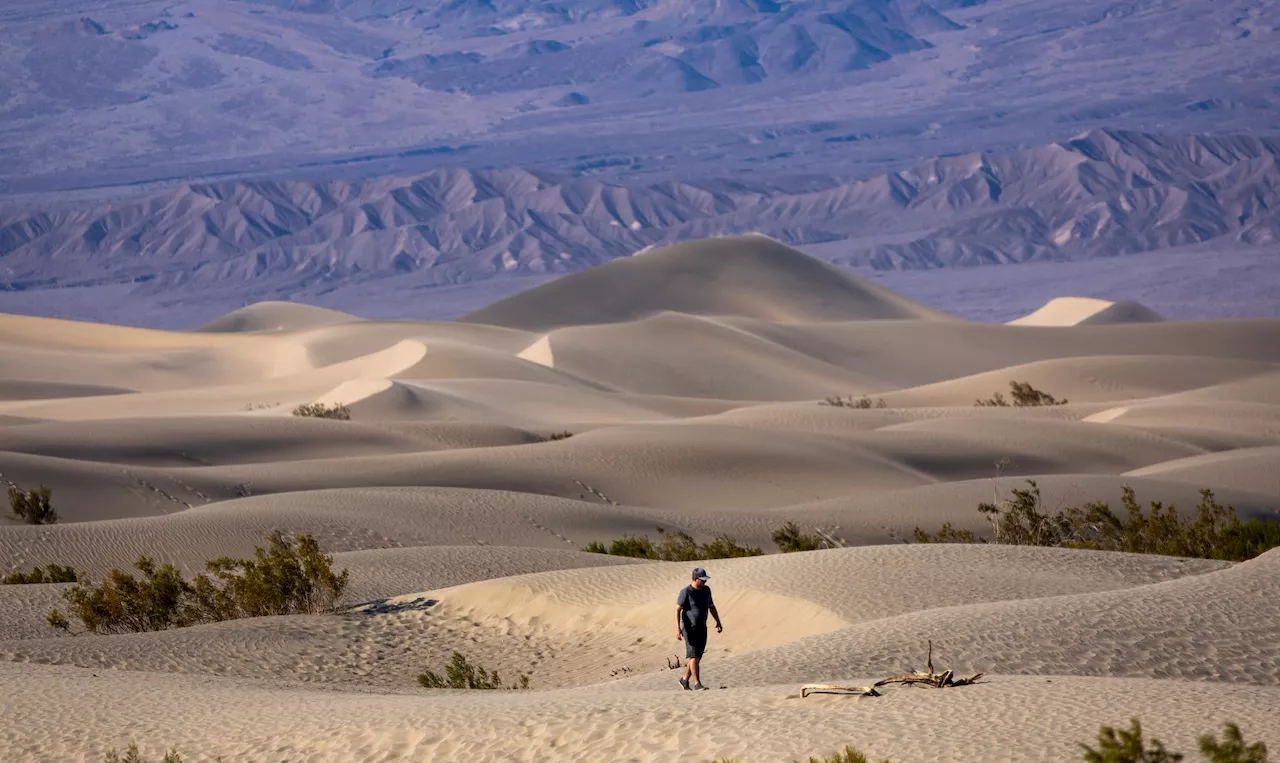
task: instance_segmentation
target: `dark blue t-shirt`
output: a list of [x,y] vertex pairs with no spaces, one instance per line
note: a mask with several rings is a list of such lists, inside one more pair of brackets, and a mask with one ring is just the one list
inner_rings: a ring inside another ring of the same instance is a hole
[[699,589],[689,585],[680,591],[677,600],[677,605],[682,608],[682,623],[685,628],[705,628],[707,621],[710,607],[713,603],[711,590],[708,584]]

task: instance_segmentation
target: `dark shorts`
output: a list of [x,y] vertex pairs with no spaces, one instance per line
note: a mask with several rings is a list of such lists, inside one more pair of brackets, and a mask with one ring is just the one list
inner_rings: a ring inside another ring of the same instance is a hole
[[706,626],[696,627],[691,627],[687,625],[684,628],[684,639],[686,646],[686,658],[702,658],[705,649],[708,637],[708,630]]

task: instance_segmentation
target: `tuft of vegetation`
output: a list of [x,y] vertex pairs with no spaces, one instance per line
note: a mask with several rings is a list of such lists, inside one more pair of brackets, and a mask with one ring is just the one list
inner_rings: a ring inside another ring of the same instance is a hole
[[606,546],[599,542],[592,542],[581,550],[588,552],[664,561],[690,561],[757,556],[764,554],[761,548],[741,546],[732,536],[720,534],[708,544],[699,544],[688,534],[681,531],[669,532],[660,526],[655,529],[660,537],[656,545],[647,535],[637,536],[625,535]]
[[[122,758],[114,747],[108,752],[104,760],[105,763],[146,763],[142,757],[135,741],[132,739]],[[176,749],[169,749],[159,763],[181,763],[181,758]]]
[[[1175,763],[1184,759],[1184,754],[1168,751],[1159,740],[1152,738],[1149,742],[1144,739],[1141,725],[1137,719],[1131,719],[1129,728],[1124,730],[1102,725],[1098,735],[1097,749],[1082,743],[1084,763]],[[1267,749],[1264,743],[1246,744],[1238,725],[1226,722],[1221,743],[1214,734],[1205,734],[1199,738],[1199,750],[1207,763],[1268,763]],[[868,763],[868,757],[853,747],[847,745],[843,750],[830,757],[809,757],[807,763]],[[718,758],[712,763],[738,763],[737,759]]]
[[46,567],[35,567],[30,573],[14,572],[0,580],[0,584],[37,584],[77,582],[78,576],[75,570],[69,566],[64,567],[56,564],[50,564]]
[[349,408],[343,404],[337,403],[326,405],[322,403],[301,404],[292,410],[292,415],[296,416],[320,418],[338,420],[350,420],[351,416]]
[[771,538],[774,543],[782,553],[816,550],[834,547],[819,535],[803,533],[799,527],[793,522],[789,521],[773,532]]
[[[1159,740],[1152,738],[1149,742],[1145,740],[1140,722],[1134,717],[1128,729],[1118,729],[1105,725],[1099,730],[1097,748],[1082,744],[1085,763],[1172,763],[1183,760],[1185,756],[1181,753],[1169,752]],[[1213,733],[1202,735],[1199,740],[1199,746],[1202,756],[1211,763],[1267,763],[1267,747],[1261,742],[1248,745],[1244,742],[1242,733],[1236,724],[1224,724],[1223,741],[1219,742]]]
[[[1068,402],[1066,399],[1058,400],[1048,393],[1033,388],[1029,382],[1010,381],[1011,394],[1013,407],[1034,407],[1064,405]],[[1001,392],[996,392],[992,397],[985,400],[980,399],[975,402],[975,406],[986,407],[1010,407],[1010,403]]]
[[553,433],[545,437],[545,441],[558,441],[570,438],[574,433],[566,430],[564,431]]
[[[846,745],[842,750],[829,757],[818,758],[816,757],[809,757],[807,763],[868,763],[869,759],[865,754],[850,746]],[[884,763],[890,763],[887,759]]]
[[55,524],[58,520],[58,515],[51,503],[51,489],[44,485],[24,492],[11,484],[8,488],[8,494],[11,512],[15,518],[28,524],[35,525]]
[[888,407],[882,397],[873,402],[866,394],[855,400],[851,394],[847,397],[842,397],[838,396],[825,398],[819,405],[859,409],[866,409],[877,408],[882,409]]
[[499,689],[520,690],[529,689],[529,676],[520,674],[516,683],[508,686],[504,686],[496,670],[491,672],[480,666],[471,664],[464,655],[454,650],[443,677],[428,669],[416,677],[419,685],[425,688],[440,689],[458,689],[495,690]]
[[[811,756],[807,759],[807,763],[869,763],[870,758],[852,746],[846,745],[842,750],[828,757],[819,758]],[[739,763],[736,758],[718,758],[712,763]],[[892,763],[886,759],[883,763]]]
[[1203,757],[1212,763],[1267,763],[1267,746],[1261,742],[1246,745],[1241,731],[1235,723],[1224,723],[1223,741],[1219,742],[1213,734],[1202,735],[1199,739],[1199,748]]
[[[1064,547],[1152,554],[1231,561],[1244,561],[1280,545],[1280,523],[1252,520],[1241,522],[1236,516],[1234,508],[1217,503],[1211,490],[1202,489],[1195,519],[1185,519],[1178,514],[1175,505],[1152,501],[1148,513],[1139,505],[1132,488],[1123,488],[1121,501],[1126,513],[1122,519],[1105,502],[1095,501],[1082,506],[1059,509],[1051,514],[1044,508],[1040,490],[1035,480],[1027,479],[1028,489],[1014,489],[1002,504],[982,503],[977,507],[992,527],[992,542],[998,544]],[[967,530],[957,530],[947,523],[933,536],[917,527],[914,533],[915,542],[950,543],[988,542]]]
[[[324,555],[311,535],[303,535],[293,544],[276,531],[269,538],[268,548],[255,548],[255,558],[246,560],[219,558],[206,563],[207,572],[188,582],[171,563],[158,567],[150,557],[140,557],[133,566],[140,577],[113,568],[99,585],[82,580],[62,594],[70,606],[71,613],[90,633],[124,633],[153,631],[240,618],[292,614],[319,614],[333,611],[348,582],[348,570],[336,574],[332,569],[332,557]],[[50,626],[68,631],[68,619],[56,609],[49,616]]]

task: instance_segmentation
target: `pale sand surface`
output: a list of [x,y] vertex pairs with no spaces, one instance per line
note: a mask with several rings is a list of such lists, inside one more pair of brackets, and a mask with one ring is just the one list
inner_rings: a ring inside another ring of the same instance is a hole
[[[906,544],[915,527],[988,530],[975,506],[1035,478],[1049,508],[1103,499],[1118,509],[1122,487],[1192,512],[1203,486],[1246,516],[1280,521],[1280,320],[1172,323],[1133,303],[1060,299],[1011,326],[959,322],[757,236],[657,249],[558,281],[452,323],[380,322],[288,302],[253,305],[186,334],[0,315],[0,478],[24,487],[51,486],[61,523],[34,528],[0,515],[0,573],[56,562],[98,575],[148,554],[195,574],[214,556],[246,556],[272,532],[311,533],[352,575],[342,614],[251,619],[131,636],[58,635],[43,621],[66,585],[0,585],[0,761],[95,761],[133,735],[150,757],[175,744],[187,760],[268,761],[706,761],[723,754],[749,761],[801,760],[851,744],[896,761],[1067,761],[1104,725],[1140,717],[1148,730],[1182,751],[1229,719],[1280,751],[1280,550],[1241,564],[1058,549]],[[691,566],[582,553],[582,546],[663,526],[706,540],[724,532],[771,552],[764,557],[706,562],[727,629],[712,636],[703,677],[715,692],[682,693],[666,663],[684,649],[672,636],[673,601]],[[803,681],[866,682],[923,665],[926,640],[933,639],[935,666],[990,674],[983,685],[940,691],[889,687],[881,698],[797,697]],[[440,671],[454,649],[510,678],[530,675],[530,692],[424,691],[413,680],[424,667]],[[776,555],[769,535],[786,520],[836,533],[850,548]],[[975,407],[1016,379],[1070,402],[1040,409]],[[348,404],[351,422],[292,417],[293,407],[314,401]],[[819,405],[824,397],[866,395],[870,410]]]

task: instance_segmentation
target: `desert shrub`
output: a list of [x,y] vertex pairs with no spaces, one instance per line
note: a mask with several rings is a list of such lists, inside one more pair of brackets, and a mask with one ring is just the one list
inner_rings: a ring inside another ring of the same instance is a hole
[[[145,763],[145,761],[141,756],[135,740],[131,740],[130,744],[126,749],[124,757],[121,757],[114,747],[109,751],[104,759],[105,763]],[[169,749],[159,763],[181,763],[181,757],[175,749]]]
[[700,559],[718,559],[752,557],[762,555],[764,551],[757,547],[750,547],[739,545],[733,537],[725,535],[719,535],[712,541],[702,546]]
[[[1280,524],[1256,520],[1239,522],[1233,507],[1220,505],[1211,490],[1202,488],[1195,518],[1183,518],[1172,504],[1152,501],[1147,512],[1138,504],[1133,488],[1123,487],[1121,500],[1126,513],[1122,519],[1105,502],[1095,501],[1080,507],[1067,507],[1050,513],[1044,509],[1040,489],[1035,481],[1028,479],[1029,489],[1013,489],[1010,497],[1000,504],[982,503],[977,507],[992,527],[992,542],[999,544],[1052,546],[1166,555],[1242,562],[1280,545]],[[914,535],[916,542],[988,542],[967,530],[957,530],[948,523],[932,535],[916,527]]]
[[508,689],[515,690],[529,688],[529,677],[520,673],[517,683],[504,687],[496,670],[491,672],[480,666],[471,664],[464,655],[454,650],[444,676],[439,675],[428,669],[416,677],[419,685],[425,688],[448,689],[468,689],[485,690]]
[[566,430],[550,434],[546,438],[547,441],[557,441],[567,439],[573,436],[572,432]]
[[593,542],[584,547],[583,551],[638,558],[666,561],[688,561],[755,556],[763,555],[762,548],[741,546],[732,536],[721,534],[708,544],[699,544],[687,533],[680,531],[671,532],[661,527],[656,527],[659,539],[656,545],[647,535],[637,536],[626,535],[613,541],[606,547],[603,543]]
[[931,535],[917,526],[914,530],[914,542],[919,543],[986,543],[985,539],[980,539],[971,530],[954,528],[951,523],[947,522],[935,533]]
[[168,564],[158,568],[151,558],[143,556],[133,566],[141,574],[140,578],[113,568],[99,585],[82,581],[61,594],[70,606],[72,614],[92,633],[122,633],[156,631],[187,624],[183,604],[189,587],[175,566]]
[[292,410],[292,415],[297,416],[310,417],[339,420],[350,420],[350,409],[343,404],[335,403],[331,405],[326,405],[322,403],[301,404]]
[[68,631],[70,627],[70,623],[60,611],[55,609],[48,614],[46,620],[50,626],[63,631]]
[[209,576],[199,575],[192,586],[191,598],[198,618],[210,621],[289,614],[318,614],[332,612],[347,585],[349,573],[345,569],[339,574],[332,571],[332,559],[322,553],[317,542],[309,535],[300,536],[295,546],[276,531],[270,536],[267,550],[257,546],[254,559],[242,560],[223,557],[206,563]]
[[[1066,399],[1058,400],[1048,393],[1033,388],[1029,382],[1010,381],[1011,394],[1013,407],[1033,407],[1063,405],[1067,403]],[[996,392],[992,397],[985,400],[980,399],[974,402],[976,406],[985,407],[1009,407],[1010,403],[1001,392]]]
[[[869,759],[865,754],[850,746],[846,745],[842,750],[829,757],[818,758],[816,757],[809,757],[807,763],[868,763]],[[887,760],[883,763],[890,763]]]
[[1219,742],[1213,734],[1202,735],[1199,739],[1199,748],[1203,757],[1212,763],[1267,763],[1267,749],[1265,743],[1259,742],[1247,745],[1244,741],[1241,731],[1235,723],[1224,723],[1223,741]]
[[830,544],[817,535],[806,534],[793,522],[789,521],[772,533],[771,539],[781,552],[786,553],[814,550],[829,548]]
[[[1184,754],[1168,751],[1160,741],[1154,738],[1147,741],[1144,737],[1140,722],[1131,718],[1129,729],[1118,729],[1108,726],[1101,726],[1096,748],[1083,743],[1079,745],[1084,751],[1083,763],[1175,763],[1184,759]],[[1205,734],[1199,738],[1199,750],[1208,763],[1267,763],[1267,749],[1264,743],[1246,744],[1238,725],[1226,722],[1221,743],[1213,734]],[[807,763],[869,763],[867,756],[851,746],[847,746],[840,752],[825,758],[809,757]],[[718,758],[712,763],[737,763],[736,759]]]
[[855,400],[851,394],[847,397],[842,397],[838,396],[825,398],[819,405],[859,409],[886,408],[887,406],[883,398],[879,398],[873,403],[869,396],[864,395],[860,398]]
[[14,572],[0,580],[0,584],[36,584],[77,582],[78,576],[75,570],[69,566],[64,567],[56,564],[50,564],[46,567],[35,567],[30,573]]
[[[1152,738],[1149,742],[1145,740],[1140,722],[1136,718],[1131,720],[1129,729],[1118,729],[1104,725],[1099,731],[1097,749],[1082,743],[1084,763],[1171,763],[1182,760],[1186,757],[1182,753],[1169,752],[1159,740]],[[1227,722],[1224,726],[1223,741],[1219,742],[1213,733],[1202,735],[1199,740],[1199,748],[1203,757],[1211,763],[1267,763],[1267,750],[1265,744],[1259,742],[1247,746],[1238,725]]]
[[[207,562],[207,572],[188,582],[171,563],[157,568],[151,557],[140,557],[133,565],[141,577],[113,568],[99,585],[82,580],[62,594],[75,618],[91,633],[121,633],[151,631],[247,617],[293,614],[315,614],[333,611],[347,584],[349,572],[333,573],[332,558],[322,554],[316,541],[309,535],[300,536],[295,545],[278,532],[271,534],[267,548],[256,547],[254,559],[242,560],[222,558]],[[55,609],[49,616],[50,625],[67,631],[67,618]]]
[[1144,740],[1140,722],[1136,718],[1131,720],[1130,729],[1118,729],[1108,726],[1103,726],[1098,733],[1098,745],[1096,749],[1084,744],[1080,745],[1084,750],[1083,760],[1087,763],[1171,763],[1182,760],[1182,754],[1168,752],[1159,740],[1152,738],[1149,744]]
[[18,519],[28,524],[37,525],[52,524],[58,521],[57,513],[51,503],[51,489],[44,485],[24,492],[11,484],[8,488],[8,494],[11,512]]

